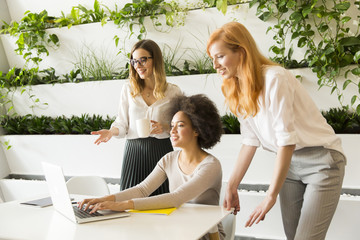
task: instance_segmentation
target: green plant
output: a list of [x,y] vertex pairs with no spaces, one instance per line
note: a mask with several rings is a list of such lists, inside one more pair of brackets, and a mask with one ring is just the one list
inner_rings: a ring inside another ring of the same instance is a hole
[[349,112],[348,108],[344,107],[342,108],[332,108],[327,111],[322,111],[322,115],[323,115],[329,125],[334,129],[335,133],[350,133],[353,127],[353,119],[350,112]]
[[[161,30],[160,28],[163,24],[159,18],[160,14],[165,16],[165,25],[173,27],[184,24],[184,18],[188,9],[186,8],[181,8],[179,4],[175,1],[166,2],[163,0],[133,0],[132,3],[128,3],[120,10],[116,7],[115,11],[111,11],[110,19],[112,19],[116,25],[122,27],[127,26],[130,32],[130,38],[135,32],[135,27],[138,27],[138,32],[137,39],[144,39],[147,31],[145,25],[144,26],[145,17],[149,17],[153,24],[157,30]],[[116,36],[114,37],[116,45],[119,43],[120,37]]]
[[[145,17],[149,17],[157,31],[164,31],[163,25],[169,27],[167,31],[171,28],[184,25],[187,14],[190,9],[202,8],[215,6],[225,14],[228,4],[235,4],[245,2],[244,0],[205,0],[194,3],[181,3],[175,0],[170,1],[160,0],[134,0],[120,9],[115,4],[115,11],[96,0],[94,0],[93,9],[89,9],[82,5],[73,6],[69,14],[62,13],[60,17],[49,16],[46,10],[39,13],[25,12],[22,20],[18,22],[4,23],[0,33],[9,33],[10,35],[19,38],[16,42],[18,46],[16,52],[24,57],[27,64],[30,60],[37,65],[42,61],[43,54],[50,55],[47,46],[51,46],[56,48],[60,46],[59,40],[56,34],[48,34],[45,30],[50,28],[67,26],[69,28],[74,25],[96,22],[101,22],[102,26],[110,20],[120,27],[126,26],[131,34],[127,37],[120,37],[126,39],[137,33],[137,39],[142,39],[146,36]],[[120,39],[120,38],[117,34],[114,38],[117,47]]]
[[228,134],[239,134],[240,132],[240,124],[236,116],[231,113],[226,113],[225,115],[221,117],[221,120],[224,126],[225,133]]
[[79,74],[80,76],[81,70],[79,69],[74,69],[70,71],[70,72],[63,75],[64,78],[65,79],[60,82],[70,82],[75,83],[80,81],[81,80],[77,78],[78,76]]
[[[190,60],[189,61],[188,67],[186,63],[185,65],[184,63],[184,70],[186,69],[189,74],[202,74],[215,73],[216,71],[213,67],[213,63],[211,59],[207,54],[205,49],[206,49],[205,43],[197,35],[193,34],[192,35],[196,41],[196,48],[191,48],[185,49],[191,53],[187,55]],[[210,36],[211,31],[208,27],[208,35]],[[191,65],[195,68],[191,70],[190,71],[190,66]]]
[[[29,107],[34,108],[43,105],[47,105],[47,103],[43,103],[32,93],[31,84],[40,84],[42,79],[38,74],[38,68],[32,68],[28,70],[24,69],[16,68],[11,68],[8,73],[4,75],[0,71],[0,91],[1,95],[0,102],[0,106],[3,113],[0,117],[0,119],[8,115],[16,115],[12,99],[14,94],[18,91],[21,95],[26,93],[33,104]],[[49,70],[43,71],[44,75],[43,77],[48,79],[48,80],[52,78],[55,70],[53,69],[47,69]]]
[[360,133],[360,115],[356,114],[352,114],[352,121],[353,123],[352,128],[354,131],[352,132],[356,133]]
[[240,3],[248,2],[248,0],[203,0],[203,2],[207,4],[208,7],[215,7],[225,15],[226,14],[228,5],[232,5]]
[[181,75],[188,75],[201,74],[205,74],[216,73],[216,70],[212,67],[212,63],[210,58],[205,54],[203,54],[203,58],[201,58],[198,56],[192,56],[193,60],[190,60],[189,62],[186,60],[184,60],[183,70],[182,71]]
[[[76,6],[72,7],[70,14],[65,15],[63,11],[61,15],[62,16],[53,21],[58,24],[59,27],[66,26],[69,28],[74,25],[84,24],[88,23],[97,22],[101,22],[102,25],[106,24],[106,23],[109,18],[110,12],[109,8],[105,6],[100,4],[98,0],[95,0],[93,5],[93,9],[88,9],[82,5],[80,4]],[[105,8],[105,9],[101,7],[102,6],[106,7]]]
[[15,21],[9,24],[5,22],[2,30],[0,30],[0,33],[7,33],[17,38],[16,44],[18,48],[14,50],[17,54],[22,55],[26,62],[27,63],[32,62],[37,66],[42,60],[42,55],[49,55],[48,48],[47,50],[46,46],[50,46],[55,48],[59,46],[59,40],[56,34],[50,34],[45,31],[46,28],[53,25],[54,17],[49,16],[46,10],[41,11],[43,12],[37,13],[25,12],[23,19],[19,23]]
[[165,71],[167,76],[171,76],[182,75],[182,72],[178,66],[181,58],[185,53],[184,51],[180,56],[177,56],[178,53],[180,48],[181,43],[179,40],[174,48],[173,48],[166,44],[163,47],[162,51],[165,67]]
[[30,134],[89,134],[91,131],[105,128],[109,129],[111,125],[115,118],[113,116],[112,118],[108,116],[105,118],[99,115],[90,116],[87,114],[83,114],[80,116],[73,116],[69,117],[61,116],[53,118],[46,116],[35,116],[31,115],[10,117],[3,118],[0,122],[1,126],[4,130],[6,135],[11,135],[15,134],[19,135]]
[[11,140],[8,140],[4,142],[0,141],[0,145],[1,143],[5,149],[8,150],[11,148],[10,141]]
[[11,96],[14,91],[11,87],[11,85],[15,70],[15,68],[12,68],[8,73],[4,74],[0,71],[0,107],[1,107],[0,111],[1,115],[0,116],[0,120],[7,116],[8,115],[10,115],[14,107],[13,104]]
[[[357,24],[356,29],[351,31],[349,24],[353,20],[359,22],[360,18],[360,13],[355,17],[358,19],[353,19],[346,13],[351,7],[360,10],[360,1],[353,2],[338,0],[327,1],[323,0],[301,0],[303,1],[287,0],[252,0],[250,6],[257,6],[257,14],[264,22],[272,19],[276,19],[276,24],[268,29],[268,31],[273,31],[274,35],[275,44],[270,48],[271,52],[275,54],[274,58],[283,62],[290,60],[293,52],[293,46],[291,43],[295,42],[298,48],[305,48],[304,59],[317,75],[319,87],[327,86],[331,88],[331,94],[336,92],[339,101],[342,105],[344,97],[343,92],[347,87],[351,85],[358,89],[359,94],[351,96],[350,106],[353,106],[356,101],[360,100],[360,45],[359,24]],[[339,76],[345,76],[346,80],[342,86],[339,86],[337,80]],[[360,115],[360,103],[355,108],[356,113]]]
[[80,69],[80,74],[83,80],[87,81],[91,79],[94,80],[103,80],[114,79],[119,77],[123,77],[124,74],[128,68],[128,63],[125,68],[119,68],[119,60],[117,56],[111,57],[111,54],[107,51],[101,51],[99,53],[90,47],[85,45],[83,49],[79,50],[77,54],[76,61],[74,64],[75,68]]

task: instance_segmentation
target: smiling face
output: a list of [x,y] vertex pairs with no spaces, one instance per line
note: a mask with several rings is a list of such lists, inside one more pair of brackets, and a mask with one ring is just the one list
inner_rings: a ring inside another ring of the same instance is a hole
[[142,58],[147,57],[146,63],[143,65],[136,61],[136,65],[135,63],[134,68],[139,75],[141,79],[149,79],[153,77],[153,59],[148,57],[152,57],[148,51],[144,49],[140,48],[139,48],[135,50],[132,55],[132,59],[136,60],[140,60]]
[[198,134],[194,128],[193,127],[190,119],[184,112],[180,111],[174,115],[174,116],[171,123],[171,132],[170,130],[172,145],[175,147],[186,148],[186,146],[190,145],[197,144],[197,138]]
[[235,50],[231,49],[226,45],[224,41],[220,40],[216,40],[209,48],[210,57],[212,58],[213,62],[213,66],[216,71],[217,69],[217,73],[220,75],[225,79],[231,78],[237,76],[238,74],[237,69],[239,65],[240,61],[240,50]]

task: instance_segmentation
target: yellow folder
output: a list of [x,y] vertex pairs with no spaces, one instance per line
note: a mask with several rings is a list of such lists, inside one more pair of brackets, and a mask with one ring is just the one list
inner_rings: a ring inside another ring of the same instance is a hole
[[155,209],[149,210],[129,210],[129,212],[139,213],[156,214],[164,215],[168,215],[173,212],[173,211],[177,209],[175,207],[173,208]]

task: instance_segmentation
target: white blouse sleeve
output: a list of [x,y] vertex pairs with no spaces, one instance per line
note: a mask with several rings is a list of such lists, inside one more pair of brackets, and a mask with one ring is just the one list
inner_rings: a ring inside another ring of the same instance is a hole
[[128,113],[129,105],[129,101],[130,99],[128,98],[130,93],[129,92],[130,90],[128,84],[124,84],[121,91],[120,99],[118,109],[118,114],[114,122],[112,123],[111,127],[115,127],[119,129],[119,135],[115,137],[119,137],[124,138],[127,134],[129,126],[129,111]]
[[260,142],[258,138],[249,125],[249,124],[246,120],[240,120],[239,118],[241,132],[242,142],[242,144],[250,146],[254,146],[258,147],[260,146]]
[[273,116],[268,116],[272,118],[272,127],[275,133],[276,142],[278,146],[284,146],[292,144],[296,144],[297,140],[296,133],[294,125],[295,118],[294,109],[294,88],[291,84],[289,78],[293,77],[285,71],[281,71],[274,75],[268,86],[267,96],[266,99],[268,101],[269,113]]

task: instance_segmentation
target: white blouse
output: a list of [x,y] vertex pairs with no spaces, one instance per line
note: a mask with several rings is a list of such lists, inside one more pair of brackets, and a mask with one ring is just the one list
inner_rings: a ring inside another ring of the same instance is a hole
[[[171,117],[168,112],[170,100],[174,97],[182,94],[182,93],[179,87],[173,84],[169,83],[165,92],[165,97],[149,106],[147,104],[144,100],[141,95],[138,95],[133,98],[131,94],[131,87],[129,82],[127,81],[124,85],[122,89],[120,97],[120,101],[118,110],[118,114],[115,120],[110,127],[115,127],[119,129],[119,134],[117,137],[132,139],[139,138],[136,128],[136,120],[146,118],[159,122],[164,123],[171,123]],[[150,137],[154,137],[160,139],[167,138],[170,136],[168,132],[164,132],[160,134],[151,134]]]
[[296,145],[296,150],[306,147],[322,146],[326,148],[336,150],[344,154],[341,143],[341,139],[335,134],[333,129],[326,121],[309,95],[299,81],[287,70],[278,66],[269,66],[264,69],[265,84],[263,93],[259,98],[260,110],[255,117],[239,118],[244,145],[261,146],[265,149],[276,153],[279,147],[294,144]]

